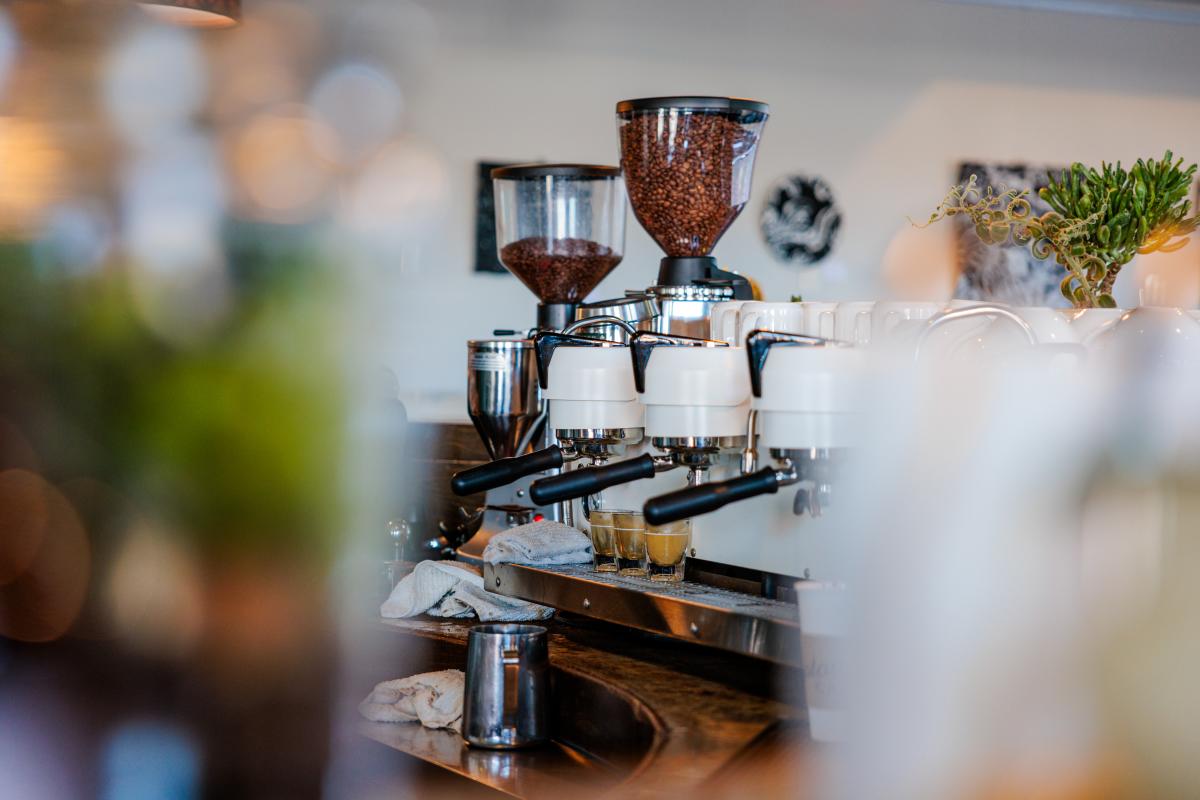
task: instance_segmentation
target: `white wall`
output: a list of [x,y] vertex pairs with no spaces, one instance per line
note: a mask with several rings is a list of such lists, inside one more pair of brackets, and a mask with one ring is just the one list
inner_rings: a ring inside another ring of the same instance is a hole
[[[685,0],[442,0],[428,5],[438,28],[430,65],[406,86],[408,130],[439,154],[445,169],[444,201],[433,208],[434,230],[411,246],[378,299],[387,306],[378,332],[391,343],[388,359],[409,392],[463,392],[465,338],[488,336],[493,327],[531,325],[535,300],[512,276],[473,274],[475,165],[476,160],[545,160],[617,163],[613,104],[626,97],[689,93],[746,96],[770,102],[772,111],[759,152],[753,200],[714,252],[722,263],[754,275],[772,300],[800,291],[810,299],[880,296],[879,258],[893,234],[937,205],[963,159],[1051,162],[1129,160],[1169,149],[1200,160],[1200,27],[919,0],[849,0],[822,2]],[[766,188],[775,178],[796,171],[819,173],[831,183],[845,216],[837,247],[827,268],[803,270],[773,261],[760,239],[757,218]],[[625,260],[592,297],[608,296],[652,282],[660,253],[630,215]]]

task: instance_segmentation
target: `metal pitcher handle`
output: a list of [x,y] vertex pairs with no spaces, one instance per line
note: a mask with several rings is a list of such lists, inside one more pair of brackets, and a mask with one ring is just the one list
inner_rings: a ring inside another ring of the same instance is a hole
[[515,728],[517,724],[517,718],[519,701],[518,682],[520,658],[518,649],[507,649],[502,652],[501,658],[504,670],[503,680],[504,686],[503,727],[508,728]]

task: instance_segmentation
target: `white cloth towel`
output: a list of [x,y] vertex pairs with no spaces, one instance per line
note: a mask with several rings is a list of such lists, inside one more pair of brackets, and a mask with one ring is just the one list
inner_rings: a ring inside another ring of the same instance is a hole
[[472,566],[452,561],[424,561],[417,564],[414,570],[396,585],[380,610],[381,616],[388,618],[406,618],[425,613],[436,617],[465,618],[475,615],[482,621],[524,621],[545,619],[553,615],[555,609],[485,591],[482,576]]
[[483,558],[488,564],[511,563],[544,566],[590,563],[592,559],[592,546],[588,536],[576,529],[558,522],[546,520],[518,526],[494,535],[484,550]]
[[426,673],[379,683],[359,706],[360,713],[368,720],[379,722],[419,722],[427,728],[448,728],[460,733],[464,690],[464,674],[461,670],[452,669],[436,672]]

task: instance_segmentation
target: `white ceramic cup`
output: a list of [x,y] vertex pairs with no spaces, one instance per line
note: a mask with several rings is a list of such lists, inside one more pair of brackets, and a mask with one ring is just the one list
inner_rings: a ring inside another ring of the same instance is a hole
[[850,301],[838,303],[835,313],[833,336],[837,340],[858,345],[869,345],[871,333],[871,314],[875,305],[874,301]]
[[1098,338],[1110,332],[1115,324],[1126,312],[1122,309],[1093,308],[1081,309],[1059,309],[1058,313],[1068,321],[1077,339],[1081,344],[1090,345]]
[[[996,317],[983,317],[989,320],[985,327],[971,331],[956,352],[961,355],[970,355],[978,353],[1002,353],[1030,346],[1029,337],[1011,319]],[[1031,329],[1037,345],[1054,345],[1077,344],[1079,340],[1068,319],[1057,309],[1046,307],[1010,307],[1011,311],[1021,318]]]
[[835,335],[837,302],[806,301],[799,304],[803,307],[802,329],[798,332],[808,335],[829,339],[833,339]]
[[871,313],[871,342],[878,343],[884,339],[904,335],[911,335],[919,331],[922,323],[943,309],[943,304],[937,302],[883,301],[875,304]]
[[739,345],[744,344],[747,336],[754,330],[764,330],[794,333],[805,333],[804,326],[805,314],[804,303],[793,303],[765,302],[751,301],[743,304],[738,314],[738,335],[735,344]]
[[739,300],[721,302],[714,305],[710,317],[710,338],[715,340],[724,341],[731,345],[738,345],[738,324],[740,308],[751,301]]

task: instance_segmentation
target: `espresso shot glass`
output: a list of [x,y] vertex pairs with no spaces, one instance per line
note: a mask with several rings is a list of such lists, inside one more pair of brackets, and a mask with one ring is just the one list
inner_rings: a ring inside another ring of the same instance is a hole
[[645,574],[651,581],[676,583],[682,581],[684,576],[686,556],[691,544],[691,521],[687,519],[660,525],[647,525],[643,534],[645,557],[643,565]]
[[618,573],[624,576],[639,577],[646,577],[644,564],[646,555],[644,518],[640,511],[613,511],[613,530],[615,535],[618,566]]
[[613,510],[591,510],[588,517],[590,535],[593,548],[593,562],[595,570],[602,573],[614,573],[619,571],[615,537],[613,527]]

